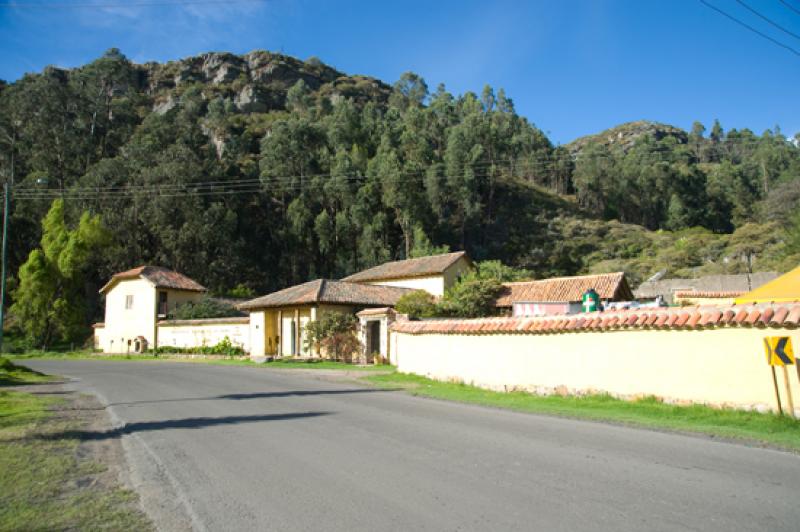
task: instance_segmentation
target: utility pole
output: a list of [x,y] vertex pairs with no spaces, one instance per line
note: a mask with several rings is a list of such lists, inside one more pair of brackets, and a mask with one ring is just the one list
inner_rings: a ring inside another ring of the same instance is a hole
[[4,192],[3,230],[2,239],[2,270],[0,282],[0,354],[2,353],[3,345],[3,340],[5,312],[6,279],[7,259],[7,247],[10,203],[10,190],[11,192],[10,182],[6,181],[3,188]]
[[0,353],[2,355],[3,345],[5,314],[7,263],[8,230],[9,222],[10,200],[11,190],[14,182],[15,174],[15,152],[16,130],[16,124],[13,125],[11,141],[10,164],[10,179],[6,180],[3,187],[4,193],[3,227],[2,238],[2,252],[1,259],[2,263],[0,285]]

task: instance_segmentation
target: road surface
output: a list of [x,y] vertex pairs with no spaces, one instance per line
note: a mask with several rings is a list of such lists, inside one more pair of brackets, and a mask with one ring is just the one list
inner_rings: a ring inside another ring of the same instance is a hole
[[92,438],[122,437],[135,486],[161,529],[234,530],[404,530],[614,530],[800,530],[800,456],[695,437],[519,413],[412,397],[401,392],[376,390],[341,380],[317,377],[308,372],[170,362],[65,361],[30,360],[25,363],[36,370],[73,377],[77,389],[98,394],[118,428],[110,432],[84,434]]

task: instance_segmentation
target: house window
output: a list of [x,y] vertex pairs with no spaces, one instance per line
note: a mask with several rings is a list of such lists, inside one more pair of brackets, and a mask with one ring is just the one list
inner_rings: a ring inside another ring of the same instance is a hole
[[126,295],[125,304],[125,308],[128,309],[132,309],[133,307],[134,296],[132,295]]
[[168,310],[168,294],[164,290],[159,292],[158,314],[166,317]]

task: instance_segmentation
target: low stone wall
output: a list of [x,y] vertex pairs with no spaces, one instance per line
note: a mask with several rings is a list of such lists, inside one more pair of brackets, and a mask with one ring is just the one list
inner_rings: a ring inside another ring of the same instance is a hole
[[195,320],[167,320],[158,322],[158,345],[183,348],[210,346],[216,345],[227,337],[232,344],[242,347],[245,351],[250,352],[250,334],[248,317],[234,317],[230,318],[199,319]]
[[[444,381],[458,381],[498,391],[523,390],[542,394],[557,393],[577,394],[603,392],[626,398],[654,395],[671,402],[687,402],[763,410],[777,408],[771,371],[766,361],[763,339],[768,336],[789,336],[800,351],[800,331],[796,329],[800,316],[800,305],[768,305],[737,307],[704,307],[610,312],[550,318],[498,318],[479,320],[397,321],[392,328],[393,357],[400,371],[417,374]],[[800,407],[800,387],[795,367],[789,366],[789,379],[792,395]],[[782,369],[777,367],[782,400],[787,404]]]

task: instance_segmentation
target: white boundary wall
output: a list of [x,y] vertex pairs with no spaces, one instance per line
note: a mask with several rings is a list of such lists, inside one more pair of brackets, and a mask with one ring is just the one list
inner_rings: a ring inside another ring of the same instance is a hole
[[250,352],[250,337],[249,318],[236,318],[229,320],[220,319],[198,320],[176,320],[158,323],[158,346],[182,347],[186,348],[216,345],[226,337],[235,345],[242,347],[246,352]]
[[[658,330],[652,329],[544,334],[416,334],[392,332],[393,360],[401,372],[416,374],[444,381],[457,381],[499,391],[524,390],[542,394],[604,392],[621,397],[652,395],[674,402],[688,402],[743,408],[774,409],[776,405],[772,376],[764,353],[763,338],[767,336],[790,336],[796,350],[800,351],[800,330],[780,328],[721,327],[698,330]],[[796,368],[789,365],[789,380],[796,406],[800,406],[800,390]],[[776,368],[784,406],[786,401],[782,368]]]

